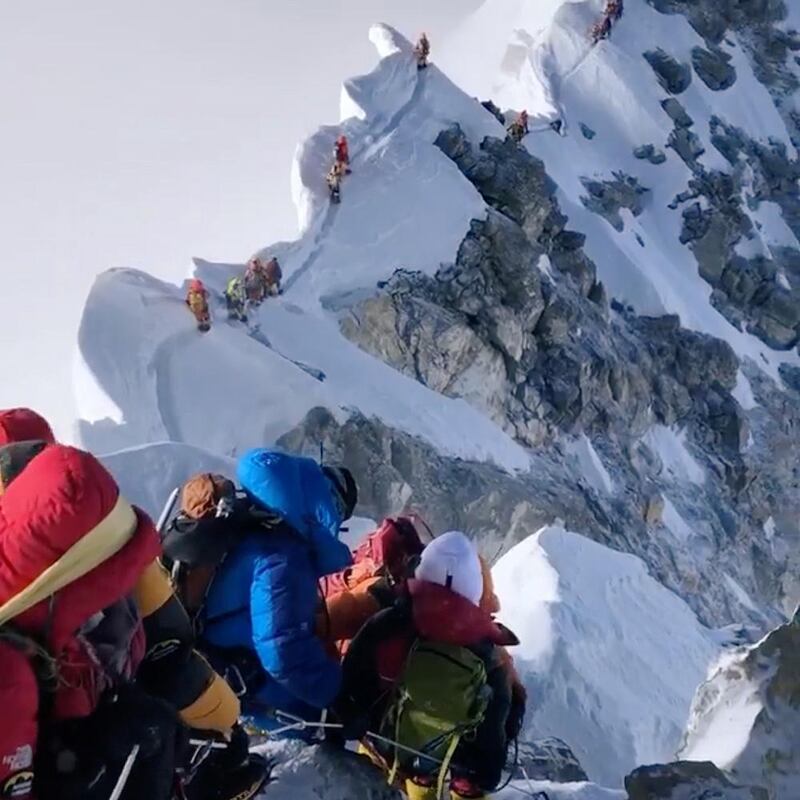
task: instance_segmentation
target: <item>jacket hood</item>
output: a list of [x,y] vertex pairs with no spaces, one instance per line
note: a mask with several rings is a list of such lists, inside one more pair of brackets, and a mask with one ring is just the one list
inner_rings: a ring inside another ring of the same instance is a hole
[[455,592],[437,584],[412,578],[408,585],[412,606],[412,615],[416,631],[423,638],[460,646],[475,646],[487,640],[497,645],[511,645],[519,642],[511,632],[494,622],[489,614]]
[[51,427],[43,417],[33,410],[25,408],[16,408],[7,410],[0,410],[0,446],[23,441],[37,440],[52,444],[55,440]]
[[[51,444],[36,455],[12,481],[0,499],[0,605],[17,596],[85,536],[103,524],[116,524],[114,511],[121,503],[118,487],[109,473],[91,454],[69,447]],[[143,570],[160,554],[159,537],[150,519],[140,511],[128,508],[133,532],[119,550],[85,574],[60,589],[48,600],[43,600],[17,616],[14,621],[22,629],[35,634],[48,633],[48,643],[55,653],[60,651],[87,620],[131,591]]]
[[237,467],[237,477],[241,486],[256,505],[278,514],[301,536],[312,546],[319,577],[339,571],[353,563],[349,548],[339,540],[339,530],[343,520],[332,484],[314,460],[267,449],[253,449],[243,455]]

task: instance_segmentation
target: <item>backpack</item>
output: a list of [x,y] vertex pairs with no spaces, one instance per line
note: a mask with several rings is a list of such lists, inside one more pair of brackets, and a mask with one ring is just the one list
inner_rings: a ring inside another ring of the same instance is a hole
[[487,683],[487,671],[483,660],[466,647],[418,639],[411,648],[402,673],[394,688],[394,696],[381,724],[380,734],[395,743],[394,761],[389,780],[393,782],[398,769],[413,774],[432,774],[438,771],[438,786],[437,797],[441,795],[444,782],[454,754],[461,739],[473,734],[483,720],[491,697],[491,690]]
[[192,621],[196,634],[200,634],[199,625],[206,598],[217,571],[230,551],[239,542],[243,535],[258,526],[269,528],[283,523],[278,515],[252,508],[251,504],[238,495],[234,483],[222,475],[211,473],[201,473],[189,479],[180,490],[180,508],[174,519],[166,525],[169,509],[165,509],[162,519],[166,529],[162,534],[163,556],[162,561],[171,574],[175,592]]
[[422,553],[424,546],[412,521],[406,517],[400,517],[396,519],[386,518],[353,552],[353,565],[340,573],[323,577],[322,582],[324,596],[330,597],[340,592],[355,589],[357,585],[372,578],[385,578],[392,587],[403,583],[412,572],[412,564]]

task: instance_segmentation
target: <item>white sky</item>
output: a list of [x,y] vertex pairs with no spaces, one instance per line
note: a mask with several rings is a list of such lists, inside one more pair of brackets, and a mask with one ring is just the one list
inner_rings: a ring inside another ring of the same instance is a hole
[[51,418],[60,436],[68,438],[74,413],[71,395],[71,368],[81,308],[94,276],[110,266],[135,266],[177,282],[189,271],[191,256],[240,261],[271,241],[293,236],[297,226],[289,192],[289,168],[296,143],[320,124],[337,122],[341,80],[372,68],[376,57],[366,32],[373,21],[392,23],[412,39],[425,28],[435,48],[457,21],[480,5],[480,0],[0,0],[0,351],[3,361],[0,382],[0,407],[31,404]]

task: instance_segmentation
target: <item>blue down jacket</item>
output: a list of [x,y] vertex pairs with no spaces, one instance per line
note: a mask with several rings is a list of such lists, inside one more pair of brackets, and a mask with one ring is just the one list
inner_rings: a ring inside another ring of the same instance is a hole
[[257,675],[247,675],[248,691],[243,700],[243,709],[265,727],[276,727],[268,712],[275,708],[310,719],[319,717],[319,710],[328,707],[338,694],[341,680],[340,664],[329,656],[315,632],[315,613],[319,603],[318,578],[346,567],[353,561],[348,547],[337,538],[342,520],[332,485],[314,460],[258,448],[243,455],[237,469],[238,481],[255,505],[279,513],[288,524],[271,530],[254,524],[253,532],[247,532],[218,569],[206,599],[203,634],[216,667],[225,670],[219,654],[238,652],[251,656]]

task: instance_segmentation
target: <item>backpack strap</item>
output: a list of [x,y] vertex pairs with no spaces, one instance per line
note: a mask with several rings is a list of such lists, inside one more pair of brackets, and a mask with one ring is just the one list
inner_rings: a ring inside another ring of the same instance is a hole
[[0,626],[26,611],[43,600],[54,595],[60,589],[84,576],[122,549],[134,537],[138,524],[136,513],[120,494],[108,515],[70,547],[56,562],[47,568],[25,588],[0,607]]

